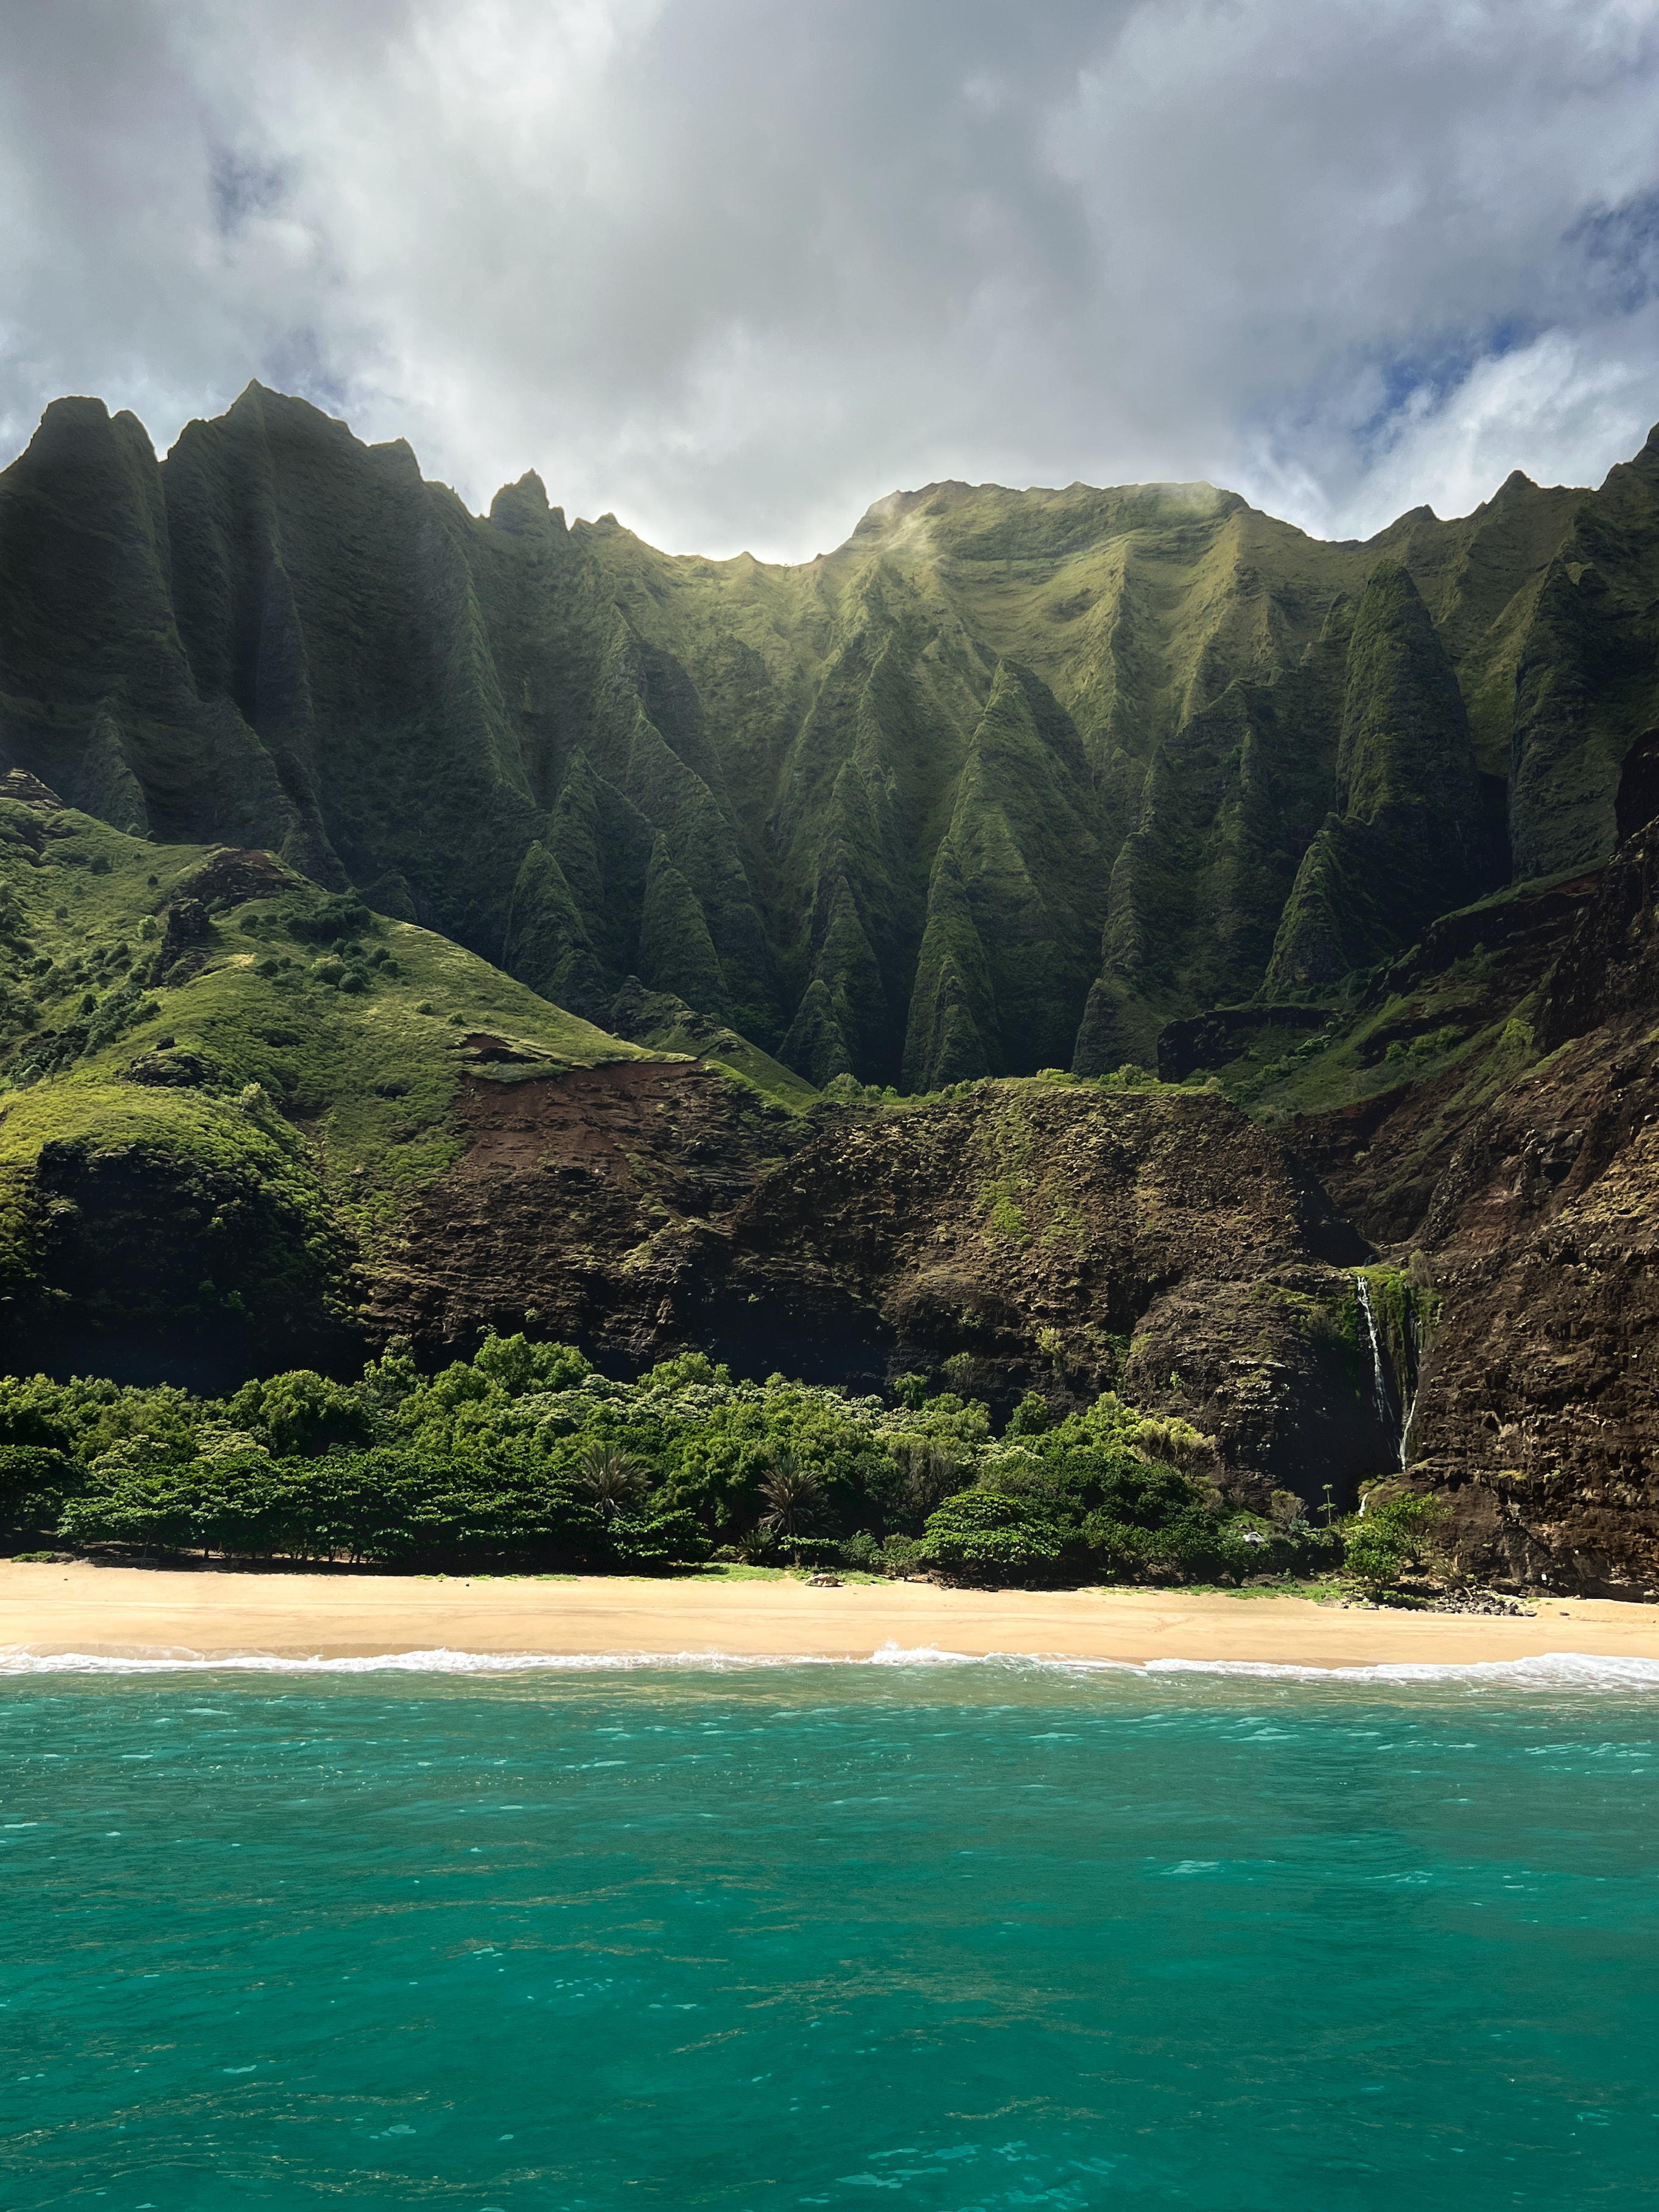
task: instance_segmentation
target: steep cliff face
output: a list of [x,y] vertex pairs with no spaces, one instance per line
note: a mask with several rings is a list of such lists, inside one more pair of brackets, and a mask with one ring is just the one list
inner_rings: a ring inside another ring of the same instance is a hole
[[604,1021],[623,990],[674,997],[821,1085],[839,1073],[917,1089],[980,1074],[1151,1062],[1164,1024],[1268,992],[1305,996],[1407,945],[1434,912],[1476,895],[1509,863],[1522,877],[1597,865],[1610,848],[1619,758],[1654,714],[1659,451],[1652,445],[1596,493],[1541,489],[1516,477],[1474,515],[1446,524],[1421,509],[1365,544],[1321,545],[1207,485],[1021,492],[949,483],[882,501],[835,554],[794,569],[658,555],[608,519],[571,527],[528,476],[475,518],[399,444],[370,448],[305,404],[252,386],[221,420],[191,424],[160,464],[137,422],[88,399],[58,402],[0,485],[0,755],[117,828],[270,848],[319,882],[452,936],[588,1019]]
[[[1451,1499],[1457,1539],[1471,1564],[1512,1580],[1630,1595],[1659,1589],[1659,1289],[1656,1176],[1659,1171],[1659,1059],[1652,1012],[1574,1041],[1530,1074],[1517,1069],[1510,1084],[1431,1147],[1416,1218],[1392,1218],[1401,1263],[1410,1251],[1442,1304],[1423,1359],[1410,1428],[1407,1482]],[[1401,1102],[1370,1143],[1424,1147],[1425,1101],[1415,1115]]]
[[1412,1436],[1411,1483],[1450,1498],[1460,1540],[1479,1561],[1516,1579],[1614,1594],[1659,1595],[1659,1346],[1658,1068],[1653,1013],[1581,1039],[1475,1121],[1461,1136],[1437,1182],[1420,1237],[1445,1312],[1425,1364]]
[[[15,775],[0,791],[0,1315],[8,1362],[222,1386],[296,1359],[349,1367],[392,1335],[409,1335],[428,1362],[471,1352],[488,1328],[577,1341],[613,1365],[640,1366],[693,1345],[739,1366],[879,1389],[916,1370],[1006,1409],[1029,1388],[1071,1405],[1115,1386],[1216,1436],[1234,1489],[1261,1504],[1275,1485],[1342,1501],[1394,1451],[1358,1352],[1352,1268],[1368,1249],[1279,1141],[1214,1091],[1051,1078],[973,1082],[925,1101],[820,1097],[767,1063],[659,1057],[595,1030],[440,937],[322,889],[259,850],[161,846],[109,830]],[[676,1000],[639,994],[634,1015],[711,1053],[735,1041]]]
[[377,1250],[361,1320],[370,1340],[408,1334],[428,1359],[470,1353],[487,1328],[579,1343],[623,1369],[640,1367],[702,1340],[687,1291],[724,1249],[720,1224],[766,1174],[810,1140],[812,1127],[702,1063],[642,1061],[503,1081],[476,1078],[461,1085],[452,1109],[458,1145],[454,1164],[422,1182]]
[[1144,1406],[1180,1414],[1217,1437],[1235,1480],[1249,1495],[1282,1484],[1315,1500],[1328,1481],[1344,1497],[1388,1452],[1357,1378],[1350,1267],[1367,1249],[1279,1143],[1215,1095],[1036,1083],[986,1085],[959,1099],[890,1110],[833,1130],[763,1182],[732,1217],[728,1249],[699,1291],[699,1325],[752,1362],[791,1369],[830,1358],[873,1381],[908,1370],[950,1373],[961,1387],[1004,1405],[1030,1387],[1063,1401],[1118,1386]]
[[916,1370],[1007,1408],[1031,1387],[1063,1405],[1115,1386],[1218,1437],[1234,1488],[1261,1504],[1275,1485],[1351,1503],[1358,1480],[1392,1462],[1394,1438],[1379,1425],[1355,1336],[1352,1266],[1367,1249],[1277,1142],[1214,1095],[1018,1082],[980,1085],[958,1100],[831,1115],[816,1127],[766,1109],[702,1066],[623,1066],[466,1089],[456,1107],[468,1144],[453,1169],[428,1183],[378,1263],[368,1319],[373,1334],[411,1333],[429,1353],[471,1347],[483,1327],[518,1328],[530,1309],[537,1330],[580,1340],[615,1362],[644,1365],[691,1343],[759,1376],[773,1370],[875,1389]]
[[[1366,1231],[1432,1285],[1441,1304],[1418,1379],[1405,1481],[1449,1498],[1458,1542],[1471,1562],[1512,1581],[1626,1595],[1659,1595],[1659,827],[1640,799],[1653,746],[1637,747],[1620,805],[1629,834],[1605,870],[1516,902],[1485,974],[1464,994],[1463,1024],[1486,1045],[1431,1081],[1405,1084],[1290,1127],[1291,1144]],[[1460,932],[1443,922],[1397,978],[1396,1006],[1433,994],[1468,953],[1473,916]]]
[[[1659,441],[1590,494],[1510,483],[1459,522],[1413,513],[1365,545],[1320,545],[1206,485],[1029,492],[945,483],[879,502],[836,553],[797,569],[659,556],[609,519],[569,527],[530,477],[473,517],[399,446],[368,449],[307,405],[256,388],[158,462],[134,419],[65,400],[0,483],[0,1288],[14,1358],[238,1367],[411,1333],[434,1357],[523,1317],[625,1361],[697,1342],[744,1364],[871,1382],[922,1366],[1002,1402],[1032,1384],[1063,1402],[1113,1383],[1217,1435],[1235,1485],[1346,1497],[1408,1451],[1404,1480],[1447,1494],[1470,1559],[1516,1579],[1659,1589],[1652,1152],[1659,1115]],[[1365,1265],[1385,1371],[1373,1375],[1354,1270]],[[1091,1081],[1133,1060],[1189,1086]],[[847,1078],[934,1096],[880,1100]]]
[[1269,999],[1325,993],[1413,940],[1431,920],[1496,888],[1507,873],[1477,769],[1467,709],[1450,662],[1407,570],[1385,561],[1370,575],[1352,622],[1336,769],[1336,805],[1304,854],[1283,915],[1264,986]]

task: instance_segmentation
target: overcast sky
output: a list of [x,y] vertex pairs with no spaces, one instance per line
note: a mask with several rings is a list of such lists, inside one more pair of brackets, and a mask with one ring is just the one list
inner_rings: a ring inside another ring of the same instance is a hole
[[221,411],[250,377],[307,395],[374,440],[401,435],[475,507],[532,465],[571,515],[608,510],[666,548],[799,559],[840,542],[872,498],[947,476],[1017,484],[1210,477],[1324,535],[1364,535],[1409,504],[1462,513],[1518,466],[1541,481],[1597,481],[1659,418],[1659,0],[0,0],[0,459],[19,450],[50,397],[80,391],[135,410],[163,448],[191,416]]

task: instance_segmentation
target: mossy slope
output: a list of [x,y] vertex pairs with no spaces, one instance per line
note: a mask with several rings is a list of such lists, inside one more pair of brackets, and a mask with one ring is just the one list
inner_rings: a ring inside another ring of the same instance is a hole
[[594,1029],[434,932],[373,914],[352,896],[331,896],[258,853],[143,842],[84,816],[0,799],[0,1302],[11,1360],[87,1358],[105,1366],[201,1360],[242,1371],[289,1354],[328,1358],[350,1342],[360,1290],[354,1275],[397,1229],[406,1196],[448,1165],[460,1146],[450,1110],[460,1082],[658,1057]]
[[1589,493],[1510,482],[1474,514],[1448,523],[1419,508],[1365,544],[1322,544],[1206,485],[1018,492],[947,483],[880,501],[835,554],[794,568],[659,555],[609,519],[569,526],[531,475],[474,518],[399,445],[367,448],[312,407],[253,386],[220,421],[191,424],[160,464],[136,421],[87,399],[58,402],[0,485],[0,754],[116,827],[270,848],[325,885],[449,937],[599,1024],[630,976],[822,1085],[841,1073],[884,1083],[1072,1062],[1085,1073],[1151,1054],[1165,1021],[1271,991],[1306,992],[1401,949],[1428,919],[1502,877],[1541,878],[1597,863],[1609,848],[1619,758],[1656,711],[1659,444]]

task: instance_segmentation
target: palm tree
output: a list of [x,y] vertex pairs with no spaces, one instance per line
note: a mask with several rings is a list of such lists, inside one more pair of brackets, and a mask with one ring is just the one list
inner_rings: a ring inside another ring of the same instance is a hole
[[651,1471],[636,1455],[612,1444],[600,1443],[589,1446],[576,1461],[576,1480],[608,1525],[644,1498],[651,1484]]
[[776,1537],[797,1545],[819,1515],[824,1501],[823,1486],[817,1473],[800,1464],[791,1452],[781,1450],[773,1455],[769,1473],[761,1487],[769,1510],[761,1516],[759,1526]]

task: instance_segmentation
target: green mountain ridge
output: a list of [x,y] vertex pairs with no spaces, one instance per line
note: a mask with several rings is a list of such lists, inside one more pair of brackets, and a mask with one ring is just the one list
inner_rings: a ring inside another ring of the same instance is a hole
[[356,1273],[383,1258],[407,1200],[460,1150],[451,1108],[461,1085],[662,1057],[597,1030],[434,933],[374,915],[352,896],[330,895],[258,853],[151,844],[19,788],[15,775],[0,781],[0,1321],[9,1358],[122,1360],[135,1343],[179,1370],[244,1371],[285,1349],[328,1360],[356,1340]]
[[840,1074],[919,1092],[975,1076],[1153,1061],[1159,1030],[1219,1005],[1322,999],[1412,944],[1432,919],[1503,885],[1600,865],[1612,848],[1620,759],[1658,711],[1659,441],[1591,491],[1536,487],[1517,475],[1461,520],[1414,509],[1366,544],[1322,544],[1206,485],[1032,491],[941,483],[879,501],[836,552],[796,568],[658,554],[610,518],[571,526],[529,474],[475,517],[399,443],[370,448],[313,407],[253,386],[217,421],[191,423],[159,463],[139,422],[88,398],[58,401],[0,484],[0,757],[112,829],[167,843],[265,848],[326,888],[453,939],[587,1022],[656,1037],[694,1028],[818,1087]]
[[1659,1395],[1652,1386],[1659,1089],[1659,433],[1595,492],[1509,483],[1459,520],[1416,509],[1365,544],[1323,544],[1207,485],[1024,491],[945,483],[879,501],[837,551],[795,568],[659,555],[610,519],[568,526],[532,475],[474,517],[400,445],[368,448],[310,406],[256,388],[157,460],[135,419],[65,400],[0,483],[0,1328],[8,1364],[222,1390],[298,1362],[342,1376],[393,1345],[429,1366],[500,1343],[566,1344],[628,1376],[686,1354],[900,1398],[923,1387],[1059,1421],[1109,1389],[1201,1437],[1228,1498],[1261,1515],[1277,1493],[1350,1505],[1372,1477],[1438,1500],[1464,1565],[1513,1586],[1659,1592]]

